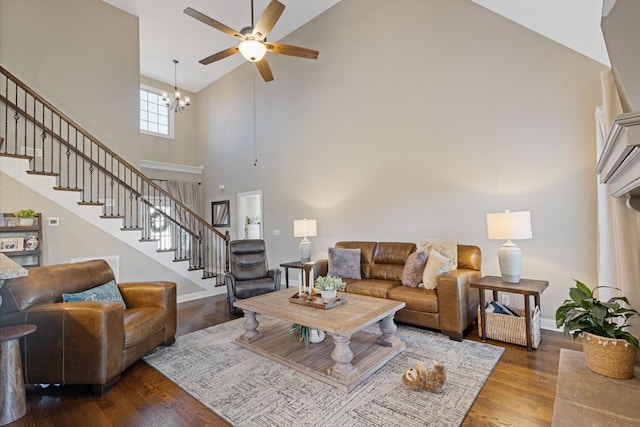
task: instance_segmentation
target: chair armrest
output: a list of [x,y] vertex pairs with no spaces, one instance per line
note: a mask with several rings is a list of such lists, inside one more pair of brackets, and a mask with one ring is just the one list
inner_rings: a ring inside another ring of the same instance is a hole
[[320,276],[326,276],[328,272],[328,259],[321,259],[304,263],[304,271],[306,283],[310,283],[309,279],[310,280],[314,280]]
[[272,269],[267,272],[268,276],[274,280],[275,288],[276,292],[277,291],[281,289],[281,270],[279,269]]
[[478,298],[478,294],[475,290],[470,288],[470,282],[480,278],[481,274],[480,271],[468,269],[458,269],[440,275],[437,279],[437,288],[439,307],[440,327],[441,331],[453,339],[461,341],[465,330],[477,316]]
[[35,332],[22,338],[24,373],[26,383],[95,384],[105,384],[110,380],[119,375],[123,368],[124,334],[123,307],[121,303],[97,301],[43,304],[22,311],[4,315],[1,322],[9,324],[35,324],[37,328]]
[[168,343],[173,342],[177,329],[177,291],[175,282],[161,281],[153,281],[151,282],[135,282],[119,283],[118,286],[126,303],[128,308],[155,307],[163,308],[165,315],[165,320],[164,325],[165,335],[163,343]]

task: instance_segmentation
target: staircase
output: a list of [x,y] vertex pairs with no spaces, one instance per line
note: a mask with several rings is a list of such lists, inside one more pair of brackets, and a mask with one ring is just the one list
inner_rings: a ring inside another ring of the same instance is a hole
[[[224,283],[224,273],[228,268],[228,253],[229,233],[223,234],[190,209],[177,200],[15,77],[0,65],[0,163],[2,171],[18,179],[38,192],[86,219],[90,222],[192,281],[195,276],[202,279],[202,287],[209,290]],[[77,205],[85,207],[78,210]]]

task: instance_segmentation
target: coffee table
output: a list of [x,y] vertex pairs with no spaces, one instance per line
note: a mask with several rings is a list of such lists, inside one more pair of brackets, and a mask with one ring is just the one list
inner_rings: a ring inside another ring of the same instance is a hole
[[[393,320],[395,313],[406,305],[403,302],[351,294],[339,294],[347,299],[346,303],[327,310],[293,303],[288,300],[296,292],[291,289],[285,289],[251,298],[235,301],[234,305],[244,311],[244,333],[236,339],[236,343],[241,346],[319,380],[332,385],[344,392],[348,393],[405,348],[405,343],[395,335],[397,328]],[[305,348],[297,333],[292,333],[290,329],[293,322],[325,331],[332,338]],[[259,325],[257,313],[274,317],[278,319],[273,325],[258,329]],[[365,327],[379,321],[380,334],[374,334],[363,331]]]

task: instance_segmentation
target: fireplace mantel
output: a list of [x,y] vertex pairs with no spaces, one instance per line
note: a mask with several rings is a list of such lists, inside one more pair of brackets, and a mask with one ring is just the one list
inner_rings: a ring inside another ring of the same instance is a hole
[[596,168],[601,183],[605,183],[610,186],[610,194],[614,197],[625,197],[629,199],[627,205],[632,209],[640,210],[640,111],[635,111],[617,116],[613,124]]

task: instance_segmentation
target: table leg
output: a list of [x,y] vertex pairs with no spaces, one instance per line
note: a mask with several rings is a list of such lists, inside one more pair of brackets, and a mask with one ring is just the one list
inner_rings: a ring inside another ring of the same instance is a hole
[[243,310],[244,316],[244,324],[245,332],[237,339],[247,342],[251,342],[256,340],[262,336],[262,334],[256,330],[258,329],[259,323],[256,318],[256,313],[247,310]]
[[335,364],[327,370],[327,374],[332,377],[341,380],[349,380],[357,374],[358,368],[352,365],[351,361],[353,357],[353,353],[349,346],[350,336],[332,335],[334,342],[334,349],[331,354],[332,359],[334,360]]
[[25,415],[27,407],[23,379],[23,375],[21,357],[19,343],[19,339],[16,338],[0,343],[0,360],[3,364],[0,367],[0,374],[3,382],[0,385],[0,425],[11,423],[19,419]]
[[377,344],[384,346],[390,347],[394,347],[399,345],[403,342],[395,335],[397,328],[393,320],[394,318],[394,314],[386,317],[381,320],[379,326],[382,334],[377,340]]
[[525,310],[526,328],[527,350],[532,352],[532,344],[531,323],[532,323],[530,305],[530,295],[524,295],[525,301]]
[[285,266],[284,268],[285,272],[285,281],[286,287],[288,290],[289,286],[289,272],[288,267]]
[[486,343],[486,320],[485,305],[486,305],[484,289],[480,288],[479,289],[479,295],[480,313],[482,341]]

